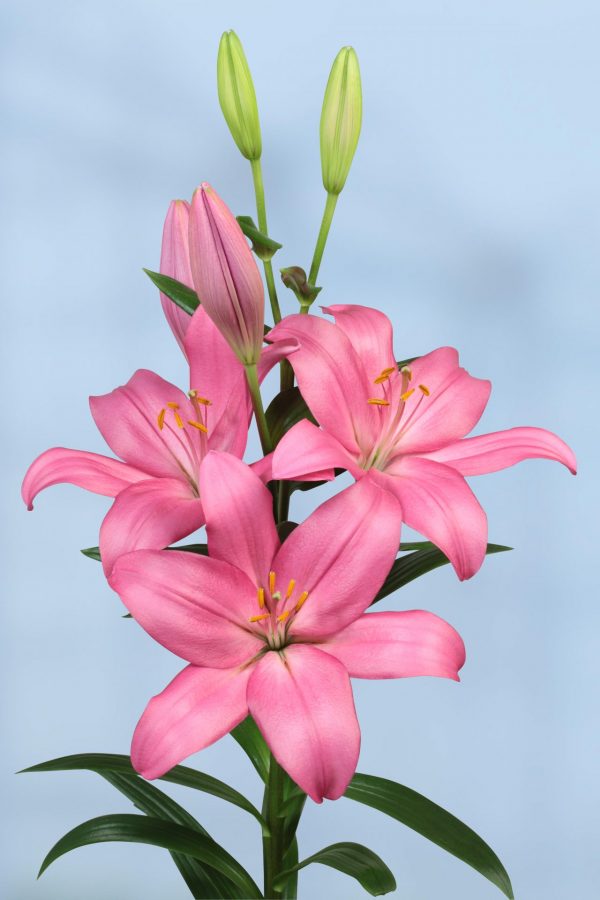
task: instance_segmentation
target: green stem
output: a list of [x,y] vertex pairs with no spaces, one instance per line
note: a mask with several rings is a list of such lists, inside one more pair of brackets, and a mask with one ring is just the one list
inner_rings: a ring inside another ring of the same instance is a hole
[[264,897],[273,900],[282,897],[283,892],[275,889],[273,885],[277,874],[282,870],[284,853],[283,840],[284,819],[278,815],[283,799],[283,787],[284,773],[272,754],[270,755],[269,777],[265,789],[263,808],[263,813],[266,817],[270,835],[263,837],[264,879]]
[[[318,236],[308,279],[309,284],[316,286],[316,282],[325,246],[339,195],[328,193],[322,220]],[[301,309],[301,312],[308,312],[308,310]]]
[[[260,231],[268,237],[268,231],[265,200],[264,188],[261,163],[260,159],[254,159],[250,161],[255,192],[259,232]],[[277,324],[281,319],[281,314],[275,284],[271,260],[263,262],[268,291],[274,323]]]
[[268,425],[263,407],[259,384],[256,364],[250,364],[245,366],[245,370],[254,412],[263,452],[264,456],[272,451],[272,443]]

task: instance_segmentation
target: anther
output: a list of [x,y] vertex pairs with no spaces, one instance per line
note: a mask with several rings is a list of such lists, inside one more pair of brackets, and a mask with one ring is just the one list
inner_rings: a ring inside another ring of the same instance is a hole
[[265,614],[261,614],[250,617],[249,620],[252,624],[253,623],[264,620],[270,618],[270,614],[268,613],[263,613]]
[[190,399],[194,400],[203,405],[207,406],[212,404],[212,401],[204,397],[199,395],[197,389],[191,389],[187,392]]
[[265,593],[264,588],[260,587],[257,592],[258,596],[258,604],[260,609],[263,609],[265,605]]
[[427,386],[423,384],[419,384],[419,388],[425,396],[429,396],[430,395],[430,391]]
[[309,595],[309,591],[305,591],[301,593],[301,594],[295,607],[295,611],[298,612],[307,600]]
[[294,590],[295,586],[296,583],[294,579],[291,579],[288,586],[285,597],[286,600],[290,598]]
[[179,408],[179,404],[175,402],[167,402],[166,406],[171,409],[174,410],[178,410]]
[[290,610],[286,610],[288,611],[284,611],[281,615],[277,616],[277,622],[282,622],[284,621],[290,616],[291,612]]
[[406,402],[414,392],[415,390],[413,387],[402,394],[400,399],[404,402]]
[[208,434],[208,430],[206,426],[200,422],[199,422],[195,420],[188,420],[188,424],[201,431],[206,434]]
[[371,405],[384,406],[389,406],[390,402],[387,400],[382,399],[378,398],[370,398],[366,401]]
[[269,574],[269,589],[271,594],[273,594],[275,590],[276,576],[274,571],[270,571]]
[[184,424],[182,419],[178,412],[174,409],[174,415],[176,423],[179,428],[183,428]]
[[165,407],[161,409],[158,415],[158,426],[160,430],[162,430],[164,426],[164,422],[166,411]]

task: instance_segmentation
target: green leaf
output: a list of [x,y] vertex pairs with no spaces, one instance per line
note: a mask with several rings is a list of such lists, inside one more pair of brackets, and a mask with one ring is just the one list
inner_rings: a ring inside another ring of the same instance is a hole
[[[100,773],[104,779],[134,803],[137,808],[146,815],[168,820],[197,830],[206,837],[210,838],[209,834],[196,819],[170,797],[153,785],[137,776],[105,771]],[[191,892],[195,900],[209,900],[215,898],[244,897],[234,883],[220,872],[187,855],[171,852],[173,860]]]
[[285,541],[298,525],[298,523],[288,520],[276,524],[277,532],[281,542]]
[[81,549],[81,553],[88,558],[98,561],[101,561],[101,557],[99,547],[95,546],[97,547],[92,547]]
[[275,878],[275,888],[280,889],[285,883],[286,879],[293,871],[297,871],[312,863],[318,863],[332,867],[356,879],[367,892],[374,896],[380,895],[396,890],[396,882],[392,873],[385,863],[372,851],[360,844],[348,842],[341,842],[327,847],[289,869],[282,872]]
[[38,877],[59,857],[79,847],[102,842],[129,842],[149,844],[190,856],[216,869],[228,878],[243,892],[242,896],[249,898],[261,898],[262,894],[249,874],[231,855],[213,840],[190,828],[157,818],[125,814],[116,814],[98,817],[83,823],[70,831],[57,842],[44,859]]
[[282,893],[283,900],[296,900],[297,896],[298,878],[298,873],[295,868],[298,863],[298,845],[297,840],[295,836],[284,855],[282,862],[284,871],[290,870],[290,873],[286,880]]
[[[159,778],[161,780],[205,792],[224,800],[250,813],[264,828],[264,822],[261,815],[254,805],[241,794],[219,779],[186,766],[176,766]],[[117,754],[89,753],[91,754],[77,754],[44,762],[22,770],[23,773],[75,770],[85,769],[103,774],[107,771],[131,775],[137,775],[128,756]]]
[[159,290],[172,300],[176,305],[191,316],[200,304],[200,301],[196,292],[177,280],[166,275],[149,270],[144,268],[143,270]]
[[509,876],[495,853],[475,832],[454,816],[436,804],[411,789],[389,780],[356,772],[344,796],[385,813],[411,828],[474,868],[495,885],[511,900],[514,896]]
[[277,445],[286,432],[303,419],[307,419],[316,425],[316,421],[302,396],[298,387],[294,387],[277,394],[268,407],[265,413],[274,448]]
[[[175,550],[189,552],[207,556],[208,554],[208,547],[206,543],[196,543],[194,544],[180,545],[170,546],[164,549],[171,550]],[[99,546],[82,549],[80,552],[87,557],[94,560],[101,561],[101,556]]]
[[266,783],[268,779],[270,763],[270,751],[258,727],[250,715],[230,732],[231,735],[243,749],[249,758],[262,780]]
[[237,216],[236,218],[244,235],[249,238],[252,243],[252,251],[263,261],[269,261],[282,246],[282,245],[266,235],[259,230],[251,217],[247,216]]
[[405,366],[409,365],[417,359],[420,357],[416,356],[415,357],[407,358],[400,360],[396,361],[396,364],[399,370]]
[[[420,549],[396,560],[393,565],[384,583],[373,601],[375,603],[424,574],[450,562],[448,558],[436,547],[429,545],[430,549]],[[513,549],[506,546],[494,544],[487,544],[486,554],[492,554],[507,551]],[[401,550],[410,548],[415,545],[406,544],[400,546]]]

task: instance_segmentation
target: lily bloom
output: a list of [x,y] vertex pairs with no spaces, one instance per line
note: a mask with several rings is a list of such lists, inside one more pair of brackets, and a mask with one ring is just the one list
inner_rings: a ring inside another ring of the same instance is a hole
[[[189,203],[184,200],[173,200],[170,204],[164,224],[162,242],[160,268],[161,273],[175,279],[193,290],[194,288],[189,258]],[[178,343],[186,355],[185,336],[191,320],[190,315],[180,308],[164,294],[160,293],[161,301],[165,316]]]
[[464,660],[464,644],[454,628],[426,611],[365,613],[393,563],[399,543],[400,521],[395,498],[367,478],[323,504],[281,544],[273,521],[271,496],[257,476],[237,458],[223,453],[209,453],[200,472],[200,485],[206,517],[209,557],[174,551],[137,551],[118,558],[109,581],[135,619],[155,640],[190,663],[147,707],[135,731],[131,751],[132,764],[143,777],[155,779],[193,753],[217,741],[251,713],[279,764],[313,800],[336,799],[343,794],[357,766],[361,738],[349,678],[395,678],[424,675],[456,679]]
[[194,192],[189,218],[189,245],[191,269],[194,285],[203,306],[238,358],[245,365],[258,364],[264,337],[264,291],[262,279],[251,251],[240,227],[230,210],[209,184],[204,183]]
[[[119,554],[139,548],[161,548],[190,534],[205,523],[199,485],[200,466],[209,450],[223,450],[241,457],[245,450],[250,411],[244,371],[227,344],[201,307],[189,321],[184,344],[190,367],[191,389],[187,394],[151,371],[139,369],[126,384],[105,395],[90,398],[91,411],[97,426],[109,446],[122,461],[94,453],[64,448],[51,448],[35,460],[25,475],[21,495],[30,510],[37,492],[51,485],[67,482],[116,499],[101,526],[99,542],[104,570],[108,574]],[[258,463],[265,478],[270,476],[270,461],[268,457]]]
[[294,479],[297,473],[336,467],[346,468],[356,479],[368,477],[397,497],[403,521],[430,539],[448,556],[461,580],[473,576],[484,560],[487,538],[487,517],[464,477],[501,470],[527,458],[546,458],[561,462],[575,474],[576,464],[573,452],[558,436],[542,428],[520,427],[464,439],[482,416],[492,387],[489,381],[475,378],[459,365],[457,351],[449,347],[439,348],[398,369],[394,354],[391,322],[382,312],[363,306],[337,305],[322,309],[336,318],[334,323],[308,314],[285,317],[269,334],[269,340],[297,339],[300,346],[290,358],[303,396],[321,428],[305,420],[292,427],[277,446],[273,460],[273,478]]

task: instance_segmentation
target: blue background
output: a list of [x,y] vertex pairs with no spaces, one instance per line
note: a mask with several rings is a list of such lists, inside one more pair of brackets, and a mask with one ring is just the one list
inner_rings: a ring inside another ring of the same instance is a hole
[[[126,2],[19,2],[2,6],[2,254],[3,483],[2,654],[3,896],[15,900],[184,899],[188,893],[165,851],[126,844],[85,848],[59,861],[35,884],[36,867],[55,840],[79,821],[132,808],[93,773],[13,776],[14,770],[54,756],[90,750],[127,752],[134,726],[147,701],[181,665],[122,615],[120,602],[79,548],[93,544],[108,500],[68,487],[52,488],[27,515],[18,495],[21,476],[34,456],[53,444],[105,451],[87,409],[87,394],[109,391],[142,365],[185,385],[185,367],[142,266],[157,268],[163,217],[172,196],[188,197],[200,180],[209,180],[238,214],[254,211],[249,169],[230,139],[216,101],[215,56],[221,30],[234,27],[244,42],[260,102],[268,208],[272,235],[284,243],[278,265],[308,265],[324,201],[318,154],[318,117],[329,66],[340,45],[352,43],[360,56],[364,90],[363,134],[320,270],[324,301],[380,305],[394,320],[398,356],[418,355],[442,344],[456,345],[472,374],[491,378],[495,388],[479,432],[529,423],[554,429],[573,445],[581,465],[577,480],[556,464],[536,460],[476,481],[475,488],[490,518],[490,539],[514,545],[515,552],[491,558],[472,581],[460,585],[450,568],[438,570],[386,601],[386,608],[429,608],[450,620],[464,636],[469,654],[460,685],[432,679],[355,683],[363,736],[360,770],[396,779],[426,794],[466,821],[491,843],[511,873],[517,897],[529,900],[597,897],[598,604],[596,583],[598,486],[597,337],[600,272],[599,7],[583,0],[347,2],[260,3]],[[500,894],[475,872],[391,819],[344,800],[308,808],[299,832],[302,856],[337,840],[362,840],[383,856],[397,875],[399,897],[421,900],[498,898]],[[258,830],[245,814],[209,797],[172,791],[259,878],[261,858]],[[191,762],[229,781],[259,803],[258,781],[238,746],[228,737]],[[363,897],[360,887],[326,867],[311,866],[300,875],[303,897]],[[293,508],[296,518],[308,512],[314,493]],[[287,311],[295,311],[293,295],[280,290]]]

